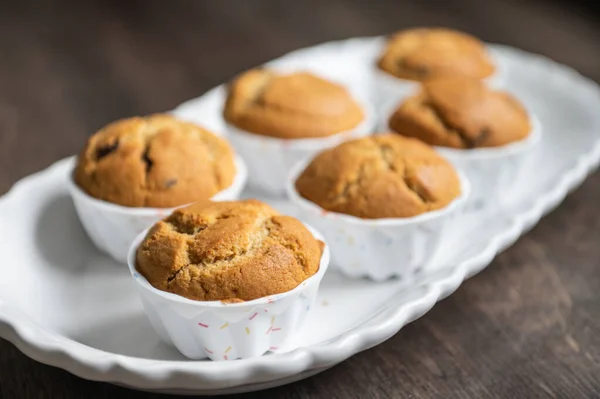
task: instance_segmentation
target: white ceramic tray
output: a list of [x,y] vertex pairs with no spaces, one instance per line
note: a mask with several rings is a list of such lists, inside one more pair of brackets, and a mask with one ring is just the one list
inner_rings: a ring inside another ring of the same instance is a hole
[[[524,98],[543,123],[543,137],[531,167],[509,194],[511,200],[503,209],[493,206],[480,210],[474,210],[465,217],[453,240],[444,246],[441,269],[433,274],[417,276],[413,281],[392,280],[380,283],[363,280],[349,280],[333,272],[325,277],[316,308],[299,339],[277,353],[254,359],[220,362],[186,360],[173,349],[161,343],[144,316],[126,266],[116,264],[96,250],[84,233],[67,192],[66,180],[71,160],[64,160],[17,183],[10,192],[0,199],[0,252],[3,256],[0,284],[0,336],[11,341],[25,354],[39,361],[65,369],[84,378],[109,382],[140,389],[179,393],[207,394],[249,391],[285,384],[322,371],[389,338],[407,323],[421,316],[442,298],[452,293],[464,280],[488,265],[496,253],[506,248],[554,207],[598,165],[600,157],[600,91],[596,85],[568,68],[541,57],[504,47],[494,47],[494,52],[508,72],[508,88]],[[322,65],[340,67],[340,76],[368,76],[364,57],[374,57],[382,39],[352,39],[343,42],[329,43],[295,52],[279,60],[305,66]],[[224,127],[217,114],[224,94],[221,87],[198,99],[184,104],[174,112],[220,130]],[[284,200],[273,203],[285,211],[294,212]]]

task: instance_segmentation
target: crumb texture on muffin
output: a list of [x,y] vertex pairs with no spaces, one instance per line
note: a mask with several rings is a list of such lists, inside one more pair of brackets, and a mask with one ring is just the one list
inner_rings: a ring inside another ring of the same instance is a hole
[[300,72],[288,74],[281,74],[265,69],[254,69],[240,75],[230,85],[224,112],[225,119],[232,125],[242,130],[261,135],[289,139],[324,137],[352,129],[358,126],[365,117],[361,107],[344,87],[306,72]]
[[425,212],[443,208],[460,195],[460,182],[456,172],[452,166],[429,146],[417,140],[403,137],[395,134],[384,134],[345,142],[334,148],[326,150],[317,155],[296,180],[295,185],[297,191],[301,196],[326,210],[351,215],[362,218],[399,218],[416,216]]
[[201,202],[177,210],[167,218],[153,226],[137,250],[137,269],[155,288],[195,300],[208,301],[218,300],[231,302],[251,300],[266,296],[290,291],[318,271],[324,243],[315,239],[307,228],[295,218],[281,215],[269,206],[257,200],[246,200],[234,202]]
[[159,114],[146,117],[136,117],[120,120],[110,124],[91,136],[78,158],[74,176],[76,184],[90,195],[98,199],[129,207],[173,207],[209,198],[232,184],[236,173],[233,151],[227,142],[195,124],[179,120],[168,115]]
[[431,145],[459,148],[497,147],[524,139],[529,135],[532,128],[526,109],[513,97],[507,93],[490,89],[480,80],[462,77],[436,78],[425,82],[420,93],[405,100],[391,116],[388,122],[390,129],[405,136],[417,138]]
[[465,33],[443,28],[418,28],[398,32],[389,39],[386,48],[378,61],[378,65],[380,69],[399,78],[420,81],[430,78],[441,76],[467,76],[480,79],[485,78],[493,74],[495,69],[488,56],[484,45],[481,41],[474,37]]

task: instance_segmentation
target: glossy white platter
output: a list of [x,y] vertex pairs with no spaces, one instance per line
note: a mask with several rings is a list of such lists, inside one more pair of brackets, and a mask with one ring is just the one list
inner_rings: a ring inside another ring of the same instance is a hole
[[[452,241],[444,245],[441,265],[436,273],[417,276],[411,281],[394,279],[378,284],[364,279],[350,280],[332,271],[325,277],[315,311],[297,340],[276,353],[253,359],[219,362],[186,360],[174,349],[161,343],[145,318],[126,266],[117,264],[96,250],[83,231],[67,192],[66,179],[72,159],[62,160],[45,170],[21,180],[0,201],[0,252],[3,256],[0,284],[0,336],[11,341],[25,354],[38,361],[62,368],[83,378],[109,382],[140,389],[175,393],[208,394],[250,391],[285,384],[319,372],[388,339],[407,323],[423,315],[438,301],[453,292],[465,279],[486,267],[497,253],[510,245],[554,207],[598,165],[600,158],[600,90],[597,85],[568,68],[541,57],[510,48],[493,46],[494,54],[506,70],[506,87],[521,97],[539,118],[543,127],[543,136],[528,170],[508,194],[509,202],[501,209],[497,206],[471,210],[464,218]],[[357,83],[358,89],[368,87],[369,62],[382,44],[380,37],[328,43],[291,53],[276,62],[304,68],[323,67],[337,71],[337,77]],[[195,120],[215,130],[224,130],[218,113],[223,99],[223,88],[219,87],[175,109],[177,115]],[[294,209],[283,200],[269,201],[283,211],[294,213]]]

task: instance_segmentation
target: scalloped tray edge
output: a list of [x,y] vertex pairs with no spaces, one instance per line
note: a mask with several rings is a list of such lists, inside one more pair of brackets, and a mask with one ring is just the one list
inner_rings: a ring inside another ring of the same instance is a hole
[[[64,369],[80,377],[92,380],[109,382],[149,390],[191,390],[215,393],[227,385],[230,392],[262,389],[261,383],[271,381],[271,386],[280,385],[272,381],[277,378],[286,379],[301,372],[305,377],[336,364],[359,352],[370,348],[388,339],[408,323],[422,316],[440,300],[453,293],[463,281],[484,269],[496,255],[516,241],[522,234],[530,229],[546,214],[552,210],[600,164],[600,131],[599,136],[588,152],[580,155],[575,163],[550,190],[535,200],[528,209],[514,215],[508,227],[490,239],[484,249],[468,261],[457,266],[451,274],[428,285],[420,297],[409,301],[399,308],[385,310],[391,314],[379,323],[368,322],[329,341],[310,347],[302,347],[289,352],[232,363],[216,362],[205,364],[184,361],[170,362],[168,370],[156,361],[111,354],[76,342],[47,331],[5,302],[0,301],[0,337],[12,342],[19,350],[34,360]],[[596,94],[600,99],[600,91],[594,82],[568,67],[560,65],[544,57],[527,53],[538,61],[547,64],[595,86]],[[39,175],[52,172],[53,168],[63,160],[42,171],[26,177],[16,183],[0,200],[0,207],[5,206],[18,188]],[[227,375],[233,372],[242,376],[236,383],[229,384]],[[328,42],[311,48],[331,45],[336,42]],[[285,56],[289,56],[305,49],[299,49]],[[347,40],[368,40],[366,37]],[[218,87],[207,92],[207,96]],[[248,389],[242,388],[248,384]]]

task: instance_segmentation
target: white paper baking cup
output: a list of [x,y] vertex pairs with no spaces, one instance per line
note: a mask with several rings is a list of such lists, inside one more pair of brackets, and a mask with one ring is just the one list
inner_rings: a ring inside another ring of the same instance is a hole
[[230,124],[227,124],[228,138],[238,153],[242,155],[247,164],[249,172],[249,185],[269,195],[276,196],[284,196],[286,181],[291,169],[297,162],[322,150],[335,146],[344,141],[366,136],[371,134],[377,122],[377,117],[373,109],[367,101],[359,101],[365,113],[365,119],[353,129],[322,138],[283,139],[259,135],[242,130]]
[[[421,84],[419,81],[410,80],[399,78],[380,69],[377,65],[377,60],[374,60],[372,64],[373,65],[372,78],[372,87],[373,91],[372,96],[376,104],[380,106],[387,104],[393,101],[401,101],[415,92],[415,90],[419,89]],[[506,81],[506,69],[501,63],[498,58],[491,54],[488,48],[488,55],[496,68],[493,74],[482,80],[490,86],[494,88],[502,88]],[[377,57],[381,56],[378,53]]]
[[[72,172],[68,179],[68,187],[79,218],[85,230],[97,248],[106,253],[120,263],[126,263],[127,255],[131,243],[139,233],[154,223],[170,214],[174,208],[127,207],[94,198],[81,189],[75,182]],[[247,168],[241,157],[236,155],[234,159],[236,170],[236,175],[232,185],[213,196],[213,200],[221,201],[238,199],[245,185],[247,178]]]
[[[542,127],[538,118],[528,111],[532,127],[531,132],[525,139],[499,147],[489,147],[469,149],[460,149],[436,146],[435,149],[466,175],[471,185],[471,194],[468,201],[470,208],[481,208],[495,203],[501,205],[510,199],[511,188],[516,184],[522,171],[526,168],[532,157],[533,152],[542,135]],[[383,132],[393,131],[389,126],[389,118],[400,104],[396,100],[382,108],[382,113],[378,125],[378,129]],[[415,94],[414,90],[411,95]]]
[[535,116],[529,116],[532,123],[532,131],[526,139],[500,147],[495,147],[471,149],[458,149],[442,147],[435,148],[456,167],[462,170],[468,177],[473,187],[469,205],[477,208],[489,206],[495,204],[502,205],[510,200],[511,194],[523,171],[532,159],[532,154],[541,136],[541,124]]
[[470,192],[469,180],[458,170],[461,187],[461,195],[444,208],[408,218],[396,218],[364,219],[349,215],[326,211],[314,203],[304,198],[296,191],[295,181],[309,163],[310,159],[298,163],[291,172],[286,185],[287,194],[291,201],[300,208],[302,217],[321,231],[331,248],[332,264],[349,277],[368,277],[376,281],[381,281],[391,277],[408,278],[417,271],[429,270],[434,265],[436,253],[444,239],[451,233],[455,220],[460,216]]
[[[150,322],[163,341],[175,347],[185,356],[192,359],[232,360],[242,358],[258,357],[270,351],[275,352],[298,333],[314,304],[320,283],[329,265],[330,256],[327,244],[325,244],[318,271],[295,288],[287,292],[238,303],[224,303],[220,301],[197,301],[156,289],[135,268],[136,250],[146,235],[147,229],[137,237],[131,247],[128,257],[128,265]],[[315,238],[325,242],[321,234],[305,224]]]

